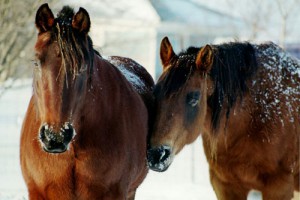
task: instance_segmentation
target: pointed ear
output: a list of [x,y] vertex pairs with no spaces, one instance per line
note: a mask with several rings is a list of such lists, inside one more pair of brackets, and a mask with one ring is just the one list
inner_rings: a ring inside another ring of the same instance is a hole
[[204,71],[202,72],[206,73],[210,71],[213,63],[213,50],[211,46],[210,45],[206,45],[206,46],[200,49],[196,58],[196,68],[199,70]]
[[74,15],[72,22],[72,27],[80,32],[82,32],[86,34],[89,32],[91,23],[90,20],[89,14],[88,13],[84,8],[80,7],[79,11]]
[[50,30],[54,24],[54,16],[47,3],[46,3],[42,5],[41,5],[38,10],[36,14],[35,23],[37,28],[40,34],[41,33],[42,33]]
[[165,37],[165,39],[164,37],[161,43],[160,50],[160,56],[163,67],[163,70],[167,69],[166,68],[170,63],[171,59],[175,56],[176,56],[176,55],[173,50],[172,46],[168,38],[169,37]]

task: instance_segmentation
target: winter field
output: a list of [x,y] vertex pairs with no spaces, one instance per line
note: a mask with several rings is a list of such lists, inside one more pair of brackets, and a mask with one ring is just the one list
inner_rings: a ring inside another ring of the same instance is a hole
[[[147,200],[198,200],[202,199],[209,200],[217,199],[209,182],[208,167],[203,151],[201,139],[198,139],[194,144],[186,147],[175,159],[173,163],[167,171],[163,173],[159,173],[150,171],[144,182],[137,191],[136,199]],[[30,80],[16,82],[14,87],[3,93],[0,99],[0,187],[0,200],[27,200],[26,188],[22,178],[19,161],[19,146],[20,130],[22,122],[32,90]],[[260,194],[256,192],[252,192],[248,199],[253,200],[261,199]]]

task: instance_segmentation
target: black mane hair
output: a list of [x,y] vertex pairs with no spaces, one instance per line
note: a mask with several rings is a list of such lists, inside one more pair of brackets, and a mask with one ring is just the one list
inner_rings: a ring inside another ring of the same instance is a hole
[[[219,124],[222,111],[225,111],[227,119],[229,118],[230,110],[240,96],[241,100],[244,94],[248,90],[246,82],[250,77],[256,73],[258,67],[254,47],[249,43],[242,43],[236,42],[234,43],[230,43],[219,45],[213,45],[213,66],[208,75],[211,77],[214,83],[214,92],[208,99],[208,105],[212,111],[212,116],[211,121],[213,130],[217,129]],[[180,53],[177,57],[173,59],[172,66],[165,75],[161,77],[155,89],[155,96],[160,99],[164,96],[168,96],[178,91],[189,79],[192,73],[196,72],[195,63],[195,59],[200,48],[190,47],[185,51]]]
[[254,48],[251,44],[247,43],[229,43],[224,45],[215,46],[213,65],[210,75],[213,79],[215,88],[213,94],[209,97],[208,102],[209,107],[212,109],[212,124],[214,129],[217,129],[220,119],[220,115],[223,108],[226,112],[226,116],[228,120],[230,110],[235,103],[238,97],[242,98],[245,92],[248,90],[246,82],[250,78],[256,73],[258,66],[257,62]]
[[74,14],[74,9],[68,6],[64,6],[57,16],[55,20],[54,33],[54,37],[56,37],[58,43],[60,48],[62,59],[62,67],[64,71],[70,70],[74,78],[81,71],[86,70],[88,66],[90,77],[93,71],[94,53],[93,44],[91,38],[87,35],[85,33],[81,33],[77,30],[72,28],[72,21]]

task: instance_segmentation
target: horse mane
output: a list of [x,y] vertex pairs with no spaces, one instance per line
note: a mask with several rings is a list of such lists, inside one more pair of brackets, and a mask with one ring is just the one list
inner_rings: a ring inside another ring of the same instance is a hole
[[[214,83],[214,91],[212,95],[208,97],[208,105],[212,111],[211,121],[213,130],[217,129],[219,124],[222,111],[225,110],[227,119],[229,118],[230,110],[237,100],[238,98],[242,99],[243,95],[247,90],[247,80],[256,72],[258,67],[254,47],[249,43],[237,43],[228,43],[220,45],[212,45],[213,49],[213,66],[211,70],[208,74],[212,79]],[[159,93],[158,98],[176,93],[189,79],[194,72],[196,72],[195,59],[198,53],[201,48],[191,47],[182,52],[171,61],[173,67],[170,68],[167,73],[163,75],[159,81],[160,83],[154,91],[157,95]]]
[[249,43],[229,43],[221,45],[215,45],[213,65],[210,75],[214,83],[215,88],[213,93],[208,99],[208,104],[212,111],[212,123],[213,129],[217,129],[220,120],[220,116],[223,109],[226,111],[226,118],[229,119],[230,110],[237,100],[238,98],[242,99],[243,95],[248,89],[247,85],[247,81],[256,73],[258,66],[254,47]]
[[79,32],[79,31],[72,28],[72,21],[74,14],[74,9],[68,6],[64,6],[61,11],[57,14],[57,18],[55,19],[56,25],[54,28],[54,35],[56,38],[60,49],[62,60],[62,65],[60,71],[64,69],[65,73],[69,69],[74,78],[78,74],[82,71],[87,70],[88,67],[90,77],[93,70],[94,56],[94,52],[92,40],[89,36]]

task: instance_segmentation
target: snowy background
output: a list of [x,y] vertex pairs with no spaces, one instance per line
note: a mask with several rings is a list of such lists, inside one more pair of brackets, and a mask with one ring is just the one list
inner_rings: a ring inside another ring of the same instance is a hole
[[[155,79],[162,73],[158,54],[160,42],[163,37],[168,35],[177,53],[191,45],[199,46],[207,43],[218,42],[230,39],[241,39],[257,41],[271,40],[278,43],[283,39],[284,44],[294,50],[300,56],[299,32],[300,28],[299,0],[267,0],[263,1],[255,0],[243,0],[239,1],[229,0],[171,0],[150,0],[103,0],[99,1],[89,0],[81,1],[73,0],[58,1],[58,8],[52,4],[55,15],[62,5],[67,3],[74,6],[76,10],[81,6],[87,9],[92,19],[92,26],[91,33],[96,49],[108,55],[120,55],[129,57],[148,67],[147,69]],[[137,192],[136,199],[150,200],[192,200],[196,199],[215,200],[215,195],[209,181],[208,166],[203,151],[201,137],[195,143],[187,147],[177,156],[169,169],[164,174],[151,171]],[[32,90],[31,85],[31,80],[18,80],[12,88],[7,89],[4,93],[0,90],[0,200],[22,200],[27,199],[26,188],[21,175],[19,160],[19,151],[20,129]],[[22,2],[21,6],[10,5],[11,10],[4,12],[10,16],[0,15],[0,20],[11,19],[1,30],[0,45],[2,41],[1,54],[9,45],[4,42],[12,43],[14,47],[25,46],[20,42],[10,42],[16,32],[32,34],[27,28],[34,27],[34,16],[24,20],[20,12],[12,12],[20,8],[27,16],[30,9],[34,7],[31,1],[1,1],[0,11],[8,8],[1,3],[12,2]],[[30,69],[34,43],[28,45],[30,50],[24,49],[20,52],[16,47],[16,57],[11,54],[0,60],[5,60],[9,58],[13,61],[23,61]],[[233,29],[222,21],[228,16],[237,24],[237,29]],[[253,192],[248,199],[255,200],[261,199],[259,193]],[[29,69],[17,63],[18,74],[28,74],[20,69]],[[286,35],[282,36],[283,25],[286,25]],[[13,71],[10,64],[4,64],[9,71]],[[7,32],[4,38],[4,34],[7,30],[12,32]],[[27,38],[21,34],[20,38]],[[10,80],[6,84],[10,86]],[[19,21],[24,22],[23,26]],[[226,26],[229,30],[225,31]]]
[[[173,163],[166,172],[161,173],[150,171],[146,179],[137,191],[136,200],[158,200],[162,199],[167,200],[198,200],[202,199],[209,200],[215,200],[216,198],[209,181],[208,166],[203,151],[201,137],[194,144],[186,147],[175,159]],[[20,130],[22,122],[32,91],[31,84],[31,80],[20,81],[16,82],[13,87],[5,91],[0,98],[0,152],[0,200],[23,200],[27,199],[26,188],[22,178],[19,161],[19,150]],[[249,199],[253,200],[260,199],[258,193],[253,193]]]

